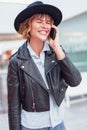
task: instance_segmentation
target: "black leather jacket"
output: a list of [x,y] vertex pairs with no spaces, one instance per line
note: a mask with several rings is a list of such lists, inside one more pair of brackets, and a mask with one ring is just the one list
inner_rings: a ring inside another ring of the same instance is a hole
[[25,43],[19,48],[18,52],[13,55],[10,59],[8,69],[8,76],[7,80],[8,88],[8,108],[9,122],[10,130],[20,130],[21,118],[20,120],[21,107],[27,111],[36,111],[38,112],[47,111],[50,109],[49,100],[49,94],[51,93],[53,96],[58,106],[59,106],[64,98],[66,90],[68,85],[74,87],[72,86],[77,86],[81,81],[81,76],[79,72],[76,68],[71,62],[68,58],[67,56],[62,60],[59,61],[56,56],[54,52],[51,50],[47,52],[45,52],[45,69],[46,79],[49,87],[49,91],[46,86],[46,85],[43,80],[42,77],[37,68],[31,57],[27,48],[27,44]]

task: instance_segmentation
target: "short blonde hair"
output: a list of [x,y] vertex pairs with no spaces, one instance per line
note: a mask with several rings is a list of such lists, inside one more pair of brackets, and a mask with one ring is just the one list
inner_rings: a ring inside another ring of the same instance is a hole
[[20,24],[18,33],[19,33],[24,37],[22,38],[29,39],[30,39],[30,33],[29,35],[30,27],[31,23],[33,20],[34,19],[37,17],[40,18],[44,16],[46,16],[47,19],[48,17],[49,16],[50,18],[51,25],[52,24],[54,24],[54,22],[52,18],[51,17],[47,14],[36,14],[31,17],[27,19],[22,23]]

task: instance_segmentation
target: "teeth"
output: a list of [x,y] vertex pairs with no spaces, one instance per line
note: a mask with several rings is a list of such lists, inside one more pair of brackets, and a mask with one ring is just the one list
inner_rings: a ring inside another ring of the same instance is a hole
[[41,34],[46,34],[46,32],[44,31],[40,31]]

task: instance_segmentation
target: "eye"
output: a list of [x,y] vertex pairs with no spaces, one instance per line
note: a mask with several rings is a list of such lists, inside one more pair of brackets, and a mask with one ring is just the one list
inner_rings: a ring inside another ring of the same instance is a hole
[[51,23],[52,22],[48,21],[45,23],[51,25]]
[[35,21],[38,23],[42,23],[42,21],[40,20]]

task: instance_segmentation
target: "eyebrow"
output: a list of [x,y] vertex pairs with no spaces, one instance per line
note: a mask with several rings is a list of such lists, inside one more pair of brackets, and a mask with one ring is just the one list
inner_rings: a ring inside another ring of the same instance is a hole
[[[36,20],[43,20],[43,18],[41,17],[37,17]],[[46,20],[51,22],[51,19],[50,18],[46,18]]]

